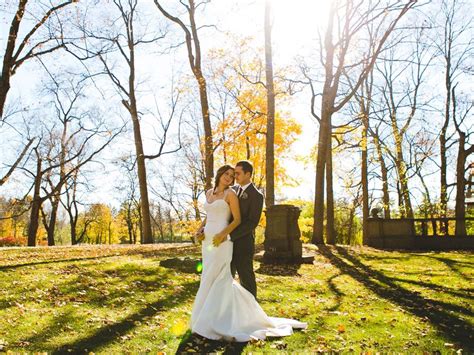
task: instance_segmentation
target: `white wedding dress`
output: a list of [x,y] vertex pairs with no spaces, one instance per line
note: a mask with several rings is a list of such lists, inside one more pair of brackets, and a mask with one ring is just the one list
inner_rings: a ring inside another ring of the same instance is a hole
[[191,319],[191,331],[209,339],[245,342],[254,339],[264,339],[268,337],[279,337],[291,335],[294,328],[306,329],[307,324],[292,319],[269,317],[265,313],[252,294],[245,289],[232,277],[230,265],[233,251],[233,242],[225,241],[217,247],[213,246],[212,239],[214,235],[220,232],[228,225],[231,215],[230,206],[221,198],[210,203],[206,201],[204,207],[207,213],[207,220],[204,231],[205,238],[202,244],[202,253],[203,267],[200,286],[195,299]]

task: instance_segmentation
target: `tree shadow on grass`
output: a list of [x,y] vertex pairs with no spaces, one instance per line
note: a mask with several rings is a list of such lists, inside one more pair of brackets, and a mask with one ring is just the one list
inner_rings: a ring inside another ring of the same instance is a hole
[[262,274],[273,276],[296,276],[298,277],[302,275],[298,271],[302,264],[272,264],[260,263],[259,268],[254,272]]
[[175,293],[169,295],[165,298],[152,303],[147,304],[146,307],[118,322],[102,327],[90,336],[83,338],[71,343],[62,345],[61,347],[52,351],[52,354],[75,353],[89,351],[93,351],[101,350],[111,343],[117,340],[122,336],[130,332],[137,325],[134,323],[143,321],[151,317],[160,312],[175,306],[177,303],[188,300],[190,291],[196,292],[199,282],[195,281],[184,285],[184,287]]
[[174,256],[178,253],[187,252],[194,250],[195,246],[184,245],[165,249],[147,250],[143,250],[138,248],[134,249],[113,251],[109,254],[102,255],[68,258],[59,258],[47,260],[34,261],[9,265],[0,265],[0,271],[7,270],[13,270],[18,268],[30,266],[43,265],[67,262],[72,262],[88,260],[94,260],[124,256],[141,255],[148,258],[155,257]]
[[474,288],[461,288],[457,290],[448,289],[444,286],[430,283],[422,281],[406,279],[394,277],[391,277],[391,280],[396,282],[407,283],[423,287],[441,292],[453,295],[455,297],[463,298],[467,300],[474,301]]
[[[336,267],[342,272],[351,276],[377,295],[401,307],[416,316],[426,319],[451,341],[460,344],[464,350],[468,352],[474,350],[474,334],[472,325],[468,322],[453,315],[450,311],[462,312],[465,314],[472,314],[472,310],[455,305],[448,304],[443,302],[425,298],[415,291],[408,290],[398,285],[390,278],[385,275],[381,272],[373,269],[364,264],[355,256],[349,253],[345,248],[339,247],[332,248],[325,246],[320,246],[319,251],[323,255]],[[348,260],[352,265],[347,262]]]
[[[136,297],[137,294],[149,294],[154,292],[158,289],[163,289],[174,288],[172,277],[175,277],[167,270],[161,270],[157,267],[149,268],[143,268],[139,265],[132,264],[128,264],[110,269],[104,270],[97,274],[97,270],[84,268],[66,268],[73,270],[78,276],[64,283],[57,282],[47,289],[46,293],[52,296],[53,301],[61,301],[66,303],[75,302],[85,303],[96,308],[102,308],[107,307],[116,308],[127,302],[131,297]],[[191,297],[190,289],[187,296]],[[100,283],[96,280],[101,277]],[[121,287],[126,284],[129,287]]]
[[211,340],[205,338],[197,334],[192,334],[189,329],[182,338],[177,350],[176,349],[176,354],[193,353],[209,354],[210,353],[223,352],[223,354],[241,354],[248,342],[231,342]]
[[199,274],[199,265],[203,265],[201,259],[185,257],[183,258],[176,257],[178,258],[173,258],[167,259],[160,261],[160,266],[162,267],[176,270],[180,272],[194,274]]
[[84,257],[70,258],[64,259],[50,260],[30,262],[18,264],[10,265],[0,265],[0,271],[5,270],[13,270],[18,268],[31,266],[44,265],[57,263],[68,262],[66,263],[72,262],[88,260],[94,260],[99,259],[110,258],[119,256],[121,255],[102,255],[104,256]]
[[334,282],[334,279],[340,276],[342,274],[337,274],[332,276],[327,280],[327,281],[329,289],[330,289],[335,296],[336,300],[335,304],[329,308],[328,307],[328,311],[336,311],[340,306],[342,302],[341,302],[344,295],[337,287]]
[[32,352],[36,353],[36,351],[42,352],[52,346],[47,343],[53,337],[64,332],[64,329],[69,327],[77,321],[77,316],[74,316],[72,310],[67,310],[60,314],[53,317],[48,326],[44,327],[39,331],[35,331],[34,334],[11,345],[15,348],[18,347],[22,348],[22,351],[27,349]]
[[461,269],[460,265],[464,264],[468,267],[472,268],[473,263],[472,263],[465,261],[459,261],[436,255],[426,255],[424,256],[438,261],[443,263],[444,264],[451,270],[460,276],[464,279],[468,281],[472,281],[472,277],[467,276]]

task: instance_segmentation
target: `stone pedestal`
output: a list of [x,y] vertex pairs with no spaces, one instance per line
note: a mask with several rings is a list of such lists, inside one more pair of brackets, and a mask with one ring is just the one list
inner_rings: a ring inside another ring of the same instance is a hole
[[298,219],[301,211],[298,207],[291,205],[275,205],[270,207],[265,211],[266,215],[266,223],[263,261],[270,263],[297,263],[302,261],[302,243],[300,240],[300,232],[298,224]]

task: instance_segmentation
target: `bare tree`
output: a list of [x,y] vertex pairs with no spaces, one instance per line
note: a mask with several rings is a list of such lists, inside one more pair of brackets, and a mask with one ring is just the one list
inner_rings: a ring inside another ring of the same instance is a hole
[[472,14],[472,8],[461,0],[442,0],[439,6],[436,7],[436,14],[431,18],[433,26],[438,31],[434,31],[433,42],[443,63],[444,79],[444,109],[442,129],[439,135],[440,157],[440,213],[441,217],[446,217],[447,213],[448,193],[448,183],[447,179],[448,167],[448,160],[447,153],[451,145],[448,130],[451,126],[452,112],[452,90],[458,77],[462,73],[467,62],[472,56],[474,48],[474,40],[470,34],[473,19]]
[[[332,115],[341,110],[359,89],[365,79],[372,69],[377,58],[384,47],[386,41],[404,15],[417,3],[413,0],[408,0],[403,4],[396,2],[385,4],[368,2],[361,0],[349,0],[347,1],[332,1],[328,17],[328,21],[324,37],[320,42],[321,54],[320,59],[324,68],[324,80],[321,98],[320,115],[316,114],[314,106],[315,102],[314,90],[311,101],[313,115],[319,123],[319,132],[317,154],[314,219],[313,237],[312,242],[316,244],[324,243],[323,235],[324,225],[324,198],[325,176],[328,183],[326,191],[327,207],[327,221],[326,225],[327,239],[331,242],[335,240],[334,233],[334,218],[333,211],[334,201],[332,185],[332,154],[331,150],[332,124]],[[350,62],[348,54],[357,44],[356,38],[362,36],[364,30],[369,22],[373,22],[379,36],[372,38],[375,44],[366,46],[368,48],[367,52],[362,54],[362,59],[354,59]],[[351,77],[354,70],[358,70],[358,75],[351,88],[347,90],[341,90],[343,76]],[[311,81],[309,74],[305,73],[306,77]]]
[[178,180],[182,185],[186,187],[185,197],[188,201],[190,198],[194,214],[195,220],[201,221],[202,217],[199,205],[199,198],[204,193],[205,179],[205,168],[200,158],[199,160],[199,152],[193,149],[193,145],[189,144],[183,148],[184,158],[184,167],[185,174],[179,174]]
[[[368,233],[368,225],[367,221],[369,217],[369,190],[368,167],[368,135],[370,124],[369,120],[372,106],[373,73],[371,72],[366,78],[360,88],[360,93],[356,94],[355,97],[359,104],[359,113],[362,124],[361,139],[361,177],[362,199],[362,213],[363,235],[363,244],[366,244]],[[351,216],[353,213],[351,209]]]
[[[458,146],[458,150],[456,168],[456,194],[455,213],[456,221],[455,234],[458,236],[466,236],[465,211],[466,205],[465,201],[466,185],[467,180],[465,176],[467,168],[466,165],[467,159],[469,155],[474,154],[474,144],[469,144],[469,137],[473,130],[472,131],[473,126],[463,129],[463,125],[468,125],[466,120],[470,115],[471,111],[474,107],[472,100],[464,102],[456,99],[455,85],[452,89],[451,97],[452,101],[452,117],[459,137]],[[459,111],[458,107],[459,103],[464,105]]]
[[388,177],[389,175],[389,169],[385,160],[384,153],[385,148],[382,142],[380,125],[381,127],[381,121],[373,128],[369,127],[369,133],[373,141],[375,147],[376,155],[376,160],[380,166],[380,178],[382,182],[382,202],[384,213],[384,218],[391,218],[390,200],[389,185]]
[[[60,191],[68,179],[72,177],[76,171],[80,170],[83,166],[91,161],[113,141],[123,130],[119,129],[114,132],[107,130],[102,130],[99,128],[87,130],[81,128],[77,132],[85,131],[81,141],[77,143],[74,149],[70,150],[68,155],[62,160],[58,157],[61,155],[54,152],[55,144],[54,140],[44,134],[39,137],[38,143],[33,149],[35,157],[35,168],[33,171],[25,167],[21,168],[32,177],[34,181],[32,186],[33,194],[28,232],[28,246],[35,246],[41,207],[44,202]],[[59,175],[57,181],[49,192],[42,188],[45,177],[53,171],[60,168],[62,164],[69,167],[63,175]],[[102,137],[103,141],[93,148],[90,147],[95,137]],[[43,195],[40,193],[44,191]]]
[[[69,220],[71,240],[71,244],[75,245],[83,242],[89,226],[93,223],[93,219],[86,214],[83,214],[83,219],[81,229],[79,229],[79,221],[80,215],[79,206],[83,205],[80,200],[79,194],[80,180],[80,171],[76,170],[66,182],[65,184],[64,198],[60,198],[60,203],[66,211]],[[87,184],[83,184],[86,188],[87,188]]]
[[122,179],[120,179],[115,187],[116,191],[122,196],[121,211],[127,227],[129,243],[134,245],[137,241],[137,230],[140,237],[139,240],[142,241],[140,204],[139,195],[138,178],[134,164],[135,160],[133,155],[125,155],[116,160],[115,163],[119,168],[122,173]]
[[[65,46],[63,29],[60,13],[64,8],[76,2],[78,0],[72,0],[60,2],[36,2],[31,6],[35,6],[34,11],[35,15],[25,19],[25,14],[28,14],[27,6],[32,1],[24,0],[18,0],[18,5],[11,21],[4,53],[3,55],[2,72],[0,79],[0,117],[2,117],[8,93],[10,89],[11,79],[16,73],[20,66],[30,59],[39,57],[57,50]],[[33,25],[21,39],[19,36],[21,24],[26,25],[31,19]]]
[[163,211],[163,207],[158,201],[157,203],[153,203],[152,208],[153,214],[152,212],[153,220],[154,224],[158,231],[159,235],[159,239],[163,242],[165,241],[165,224]]
[[[151,222],[146,163],[146,159],[155,159],[165,154],[176,152],[180,147],[166,151],[164,149],[167,139],[167,134],[173,119],[177,102],[177,96],[172,106],[172,113],[167,121],[162,120],[159,112],[160,122],[163,132],[157,153],[145,154],[143,144],[141,121],[145,108],[139,109],[138,97],[137,58],[138,48],[143,45],[155,43],[164,37],[164,33],[141,33],[139,23],[142,14],[139,10],[139,0],[128,1],[114,0],[113,4],[118,13],[118,18],[112,22],[116,25],[104,32],[102,28],[92,32],[83,26],[84,37],[95,44],[87,46],[78,50],[83,53],[81,59],[88,59],[96,56],[100,61],[104,69],[103,74],[107,75],[121,97],[121,102],[128,112],[132,121],[135,147],[136,163],[140,193],[140,211],[142,224],[141,228],[144,243],[153,243]],[[121,69],[114,66],[119,58],[126,69],[127,78],[121,78]]]
[[6,183],[14,171],[18,166],[24,158],[27,153],[34,142],[35,138],[30,138],[25,146],[19,155],[14,163],[10,165],[9,169],[5,174],[4,176],[0,178],[0,187]]
[[163,8],[159,0],[153,0],[156,6],[165,17],[180,27],[184,33],[189,63],[194,76],[197,82],[199,90],[202,118],[204,130],[204,157],[206,190],[212,187],[212,178],[214,175],[214,153],[212,128],[210,116],[206,79],[203,74],[202,69],[202,61],[201,46],[198,34],[199,27],[196,22],[196,11],[198,7],[204,5],[210,1],[204,0],[196,4],[195,0],[180,1],[180,4],[183,5],[189,18],[189,27],[178,17],[171,14]]
[[[385,121],[387,115],[392,132],[394,145],[394,151],[391,155],[394,160],[400,189],[401,201],[400,199],[401,213],[403,217],[413,218],[414,214],[410,194],[410,190],[408,186],[409,178],[408,168],[404,151],[404,143],[407,132],[417,112],[423,104],[419,102],[420,90],[422,84],[427,70],[433,57],[429,51],[429,47],[423,45],[422,30],[418,32],[414,39],[415,47],[407,58],[396,56],[395,52],[400,52],[400,46],[403,42],[397,43],[398,45],[391,48],[388,55],[381,58],[381,64],[376,66],[377,70],[383,77],[383,85],[380,89],[380,93],[383,97],[384,105],[386,109],[381,111],[382,116],[381,119]],[[403,80],[399,80],[405,75],[411,79]],[[409,71],[409,75],[406,75],[406,71]]]
[[[52,105],[54,108],[54,116],[60,125],[58,130],[53,128],[50,144],[55,145],[54,150],[57,150],[58,169],[50,169],[44,177],[48,184],[43,188],[50,203],[50,211],[48,216],[41,205],[41,210],[43,221],[48,237],[48,245],[55,245],[54,237],[56,225],[57,214],[61,199],[62,187],[56,188],[56,184],[60,183],[65,186],[65,175],[72,164],[66,164],[67,158],[75,148],[77,141],[76,137],[88,129],[88,122],[91,115],[90,111],[84,110],[81,106],[85,104],[84,93],[86,82],[81,78],[75,78],[72,76],[66,78],[58,79],[45,67],[50,79],[44,90],[45,94],[52,96]],[[96,129],[100,129],[103,124],[99,122]],[[56,191],[53,193],[48,193],[48,191]],[[77,172],[74,174],[77,179]]]

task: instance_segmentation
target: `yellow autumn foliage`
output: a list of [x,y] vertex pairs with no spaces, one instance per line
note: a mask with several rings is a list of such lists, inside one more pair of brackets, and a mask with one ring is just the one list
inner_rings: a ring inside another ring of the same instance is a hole
[[[215,149],[215,159],[216,167],[225,164],[234,164],[240,160],[250,160],[254,166],[254,173],[253,180],[259,188],[265,188],[266,137],[267,119],[267,97],[265,87],[261,84],[255,84],[250,82],[234,72],[232,75],[228,75],[224,83],[225,89],[230,93],[235,103],[232,110],[220,119],[214,130]],[[275,190],[292,184],[282,160],[286,158],[291,158],[291,146],[301,133],[301,125],[292,117],[290,112],[280,109],[289,105],[291,97],[282,90],[283,83],[275,81],[276,102],[275,123],[275,144],[274,148],[275,164]],[[238,63],[239,69],[252,73],[262,70],[262,64],[257,60],[253,60],[244,64]],[[214,74],[221,75],[223,70],[215,69]],[[223,51],[214,53],[214,56],[224,55]]]

